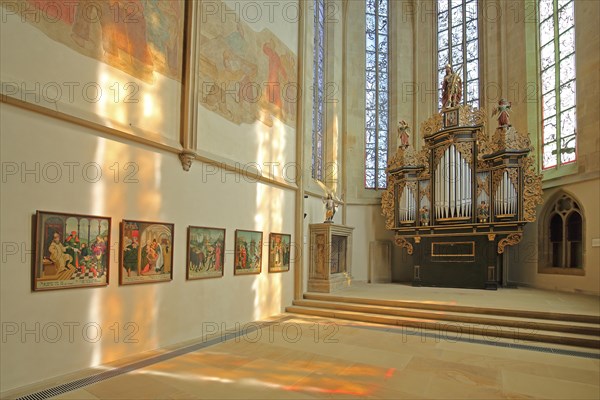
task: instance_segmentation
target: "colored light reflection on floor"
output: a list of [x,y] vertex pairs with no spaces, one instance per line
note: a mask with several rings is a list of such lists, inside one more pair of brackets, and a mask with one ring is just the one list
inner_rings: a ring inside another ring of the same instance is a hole
[[[312,376],[321,374],[316,373],[308,377],[302,378],[304,374],[301,372],[294,374],[288,374],[284,371],[267,373],[268,376],[274,380],[282,380],[299,379],[298,383],[291,385],[287,385],[263,379],[253,377],[250,375],[256,375],[256,370],[253,368],[243,373],[239,370],[229,370],[227,374],[232,376],[227,377],[204,374],[199,371],[189,373],[160,371],[154,370],[143,370],[138,373],[142,375],[151,375],[171,379],[182,380],[186,380],[190,382],[211,382],[232,385],[240,385],[250,387],[256,387],[268,389],[276,389],[295,392],[342,394],[356,396],[368,396],[373,393],[373,389],[372,385],[364,385],[352,383],[345,379],[331,378],[320,376]],[[223,373],[223,369],[216,367],[204,366],[201,370],[208,372],[212,369],[216,373]],[[178,363],[177,370],[181,371],[181,365]],[[194,370],[190,366],[188,370]]]

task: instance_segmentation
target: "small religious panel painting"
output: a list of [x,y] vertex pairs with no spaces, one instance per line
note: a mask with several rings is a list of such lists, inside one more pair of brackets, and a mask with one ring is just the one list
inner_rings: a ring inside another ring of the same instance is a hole
[[187,278],[189,280],[208,278],[223,277],[223,269],[225,250],[225,237],[226,229],[191,226],[188,229]]
[[444,117],[444,127],[447,128],[458,126],[459,118],[459,114],[458,116],[459,111],[457,107],[456,109],[453,109],[446,111],[443,113]]
[[269,267],[268,272],[282,272],[289,271],[290,267],[291,239],[291,235],[287,234],[274,233],[270,233],[269,238],[269,261],[268,265]]
[[121,224],[120,257],[120,285],[169,281],[173,279],[173,264],[174,224],[167,223],[123,220]]
[[108,285],[109,276],[111,218],[87,215],[72,214],[37,211],[35,222],[35,254],[32,277],[32,287],[34,291],[68,288],[104,286]]
[[234,272],[235,275],[253,274],[260,274],[261,270],[262,254],[262,239],[263,233],[258,231],[236,230],[235,235],[235,249]]

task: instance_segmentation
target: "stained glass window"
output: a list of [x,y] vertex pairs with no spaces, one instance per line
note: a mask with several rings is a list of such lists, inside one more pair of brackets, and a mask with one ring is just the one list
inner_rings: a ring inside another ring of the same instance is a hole
[[325,0],[314,0],[314,47],[313,54],[314,58],[313,79],[313,121],[312,144],[312,177],[318,180],[323,180],[324,170],[324,134],[325,100],[324,96],[325,76]]
[[366,119],[365,128],[365,188],[370,189],[386,189],[386,175],[385,170],[387,166],[388,152],[389,95],[388,88],[389,77],[388,58],[388,45],[389,41],[388,28],[388,0],[366,0],[366,106],[365,115]]
[[440,83],[438,90],[438,108],[441,109],[441,83],[445,74],[445,65],[450,64],[455,72],[461,76],[463,85],[462,92],[463,103],[472,105],[474,107],[479,107],[480,97],[479,66],[478,12],[477,0],[438,0],[437,19],[438,61],[438,83]]
[[574,0],[539,0],[539,32],[542,104],[542,164],[543,170],[553,168],[576,161],[576,102]]

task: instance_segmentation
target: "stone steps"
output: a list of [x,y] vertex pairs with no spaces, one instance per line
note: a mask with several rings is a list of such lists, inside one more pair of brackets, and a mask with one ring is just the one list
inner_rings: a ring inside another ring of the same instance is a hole
[[524,310],[513,310],[439,304],[390,300],[355,298],[322,294],[306,293],[303,300],[294,301],[292,306],[286,308],[286,312],[308,315],[398,326],[413,330],[427,330],[468,336],[473,335],[489,338],[500,338],[566,345],[596,349],[600,349],[600,318],[589,315],[577,315]]

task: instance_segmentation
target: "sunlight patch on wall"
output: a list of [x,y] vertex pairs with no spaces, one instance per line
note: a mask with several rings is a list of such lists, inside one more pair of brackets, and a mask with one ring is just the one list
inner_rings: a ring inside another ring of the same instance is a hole
[[335,104],[333,106],[333,111],[332,142],[332,152],[331,157],[332,163],[332,167],[330,171],[326,171],[326,180],[330,180],[330,182],[326,182],[328,187],[335,193],[339,193],[338,191],[342,189],[339,186],[338,178],[340,173],[341,161],[338,156],[340,147],[341,136],[339,130],[339,124],[338,115],[339,113]]
[[[253,318],[257,320],[280,312],[281,302],[281,275],[273,276],[268,274],[269,248],[269,232],[281,232],[283,224],[283,190],[269,185],[257,184],[256,205],[256,211],[254,221],[254,229],[263,232],[262,255],[262,273],[255,278],[252,287],[254,294],[254,313]],[[258,139],[258,148],[256,158],[257,165],[262,175],[274,179],[278,179],[282,176],[284,155],[285,141],[285,128],[282,122],[274,118],[272,128],[256,122],[255,127],[255,133]],[[268,117],[268,110],[261,110],[261,117]]]

